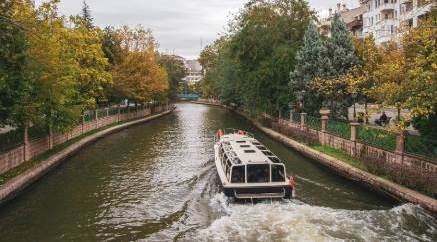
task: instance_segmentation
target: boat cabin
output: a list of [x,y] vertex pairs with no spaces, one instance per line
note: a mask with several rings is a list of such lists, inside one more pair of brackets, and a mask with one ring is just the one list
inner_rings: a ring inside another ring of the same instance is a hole
[[233,133],[222,136],[219,146],[218,154],[228,183],[239,184],[280,183],[287,182],[285,168],[280,159],[255,139],[248,135]]

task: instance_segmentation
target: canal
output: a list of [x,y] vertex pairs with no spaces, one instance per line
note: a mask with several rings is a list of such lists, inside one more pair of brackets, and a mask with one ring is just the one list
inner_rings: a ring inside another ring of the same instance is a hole
[[[275,240],[286,241],[298,240],[311,241],[353,240],[358,241],[435,241],[437,237],[437,222],[420,208],[410,204],[397,204],[387,198],[342,178],[263,135],[244,119],[224,109],[194,104],[182,103],[174,113],[160,119],[122,131],[100,140],[66,161],[11,202],[0,208],[0,241],[112,241],[144,240],[149,241],[267,241]],[[286,163],[288,173],[294,175],[297,183],[297,199],[290,201],[266,202],[252,205],[230,203],[220,192],[213,160],[213,136],[219,127],[232,127],[252,131],[257,137]]]

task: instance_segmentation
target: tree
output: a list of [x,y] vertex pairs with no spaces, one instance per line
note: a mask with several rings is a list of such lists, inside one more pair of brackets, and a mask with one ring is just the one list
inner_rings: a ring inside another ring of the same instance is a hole
[[111,66],[111,68],[117,64],[120,63],[121,59],[122,52],[121,45],[121,39],[118,33],[115,29],[114,27],[108,26],[103,31],[103,38],[102,49],[108,61]]
[[404,104],[409,95],[409,91],[407,87],[408,79],[406,73],[406,59],[404,54],[396,42],[389,42],[381,47],[381,64],[379,64],[375,72],[375,76],[378,81],[370,93],[371,97],[380,103],[386,106],[395,106],[398,110],[397,120],[399,125],[404,126],[400,122],[401,121],[400,110],[406,106]]
[[[215,67],[208,67],[203,87],[209,82],[211,89],[217,89],[213,86],[217,84],[222,101],[244,106],[258,112],[268,110],[277,114],[289,105],[290,100],[289,91],[287,87],[289,80],[289,73],[294,69],[296,53],[302,42],[302,38],[307,26],[313,18],[313,13],[309,8],[306,2],[302,0],[273,0],[269,1],[259,0],[249,2],[229,25],[230,29],[225,38],[227,39],[222,46],[218,46],[218,51],[213,50],[212,55],[218,54],[212,63]],[[216,77],[212,78],[213,73]]]
[[81,15],[85,22],[86,27],[89,31],[90,30],[93,28],[94,28],[93,22],[94,20],[91,14],[91,10],[89,5],[87,4],[85,0],[83,2],[82,11]]
[[89,29],[87,21],[79,16],[70,16],[70,21],[74,26],[68,30],[67,38],[68,38],[67,50],[69,55],[74,58],[76,66],[75,67],[78,89],[77,104],[83,106],[83,109],[89,108],[93,108],[100,103],[107,103],[107,98],[104,92],[106,86],[111,85],[112,81],[112,77],[108,71],[109,67],[108,59],[106,58],[102,48],[103,37],[101,31],[96,28]]
[[340,18],[339,14],[336,14],[333,19],[331,26],[331,37],[326,41],[327,54],[329,58],[329,62],[325,64],[328,66],[327,72],[327,76],[338,77],[338,76],[347,74],[352,67],[357,64],[358,60],[355,54],[355,50],[353,41],[349,31],[344,21]]
[[322,78],[316,78],[315,82],[311,84],[314,89],[321,92],[320,94],[328,97],[329,104],[325,103],[326,107],[329,105],[333,116],[336,116],[342,118],[346,117],[347,109],[351,104],[351,99],[350,94],[347,89],[346,75],[347,75],[352,67],[358,63],[358,60],[355,54],[354,44],[353,43],[352,38],[345,24],[338,14],[336,14],[333,19],[331,26],[332,33],[330,38],[326,41],[327,57],[325,65],[324,73]]
[[46,126],[60,130],[66,129],[77,123],[80,109],[76,104],[75,96],[77,96],[75,73],[75,64],[67,49],[68,43],[66,40],[67,31],[64,25],[64,20],[57,11],[57,5],[59,1],[53,0],[42,4],[38,9],[34,9],[33,5],[27,1],[13,1],[12,19],[16,22],[26,31],[28,46],[26,53],[27,61],[23,68],[24,76],[29,80],[26,89],[23,94],[26,98],[21,107],[23,109],[21,118],[25,131],[30,123],[39,126]]
[[316,26],[312,23],[310,23],[305,33],[303,40],[303,45],[296,54],[295,67],[294,72],[290,74],[291,80],[289,85],[290,87],[290,94],[293,95],[297,92],[306,91],[304,96],[305,104],[305,111],[313,114],[317,113],[321,106],[322,98],[317,92],[313,92],[307,86],[316,78],[321,78],[325,73],[325,66],[328,61],[327,59],[326,50]]
[[24,71],[27,61],[27,50],[28,46],[25,31],[12,17],[12,10],[13,6],[11,1],[3,1],[0,5],[0,91],[0,126],[8,124],[14,126],[22,124],[25,113],[24,107],[29,97],[30,81],[25,75]]
[[158,100],[166,100],[169,83],[167,73],[164,68],[159,65],[158,60],[158,54],[156,48],[156,43],[151,31],[139,26],[135,29],[131,29],[124,25],[118,32],[121,39],[121,45],[122,53],[120,63],[115,66],[113,70],[114,87],[113,88],[113,96],[119,100],[126,99],[135,103],[143,103],[147,101]]
[[186,69],[184,64],[181,60],[176,58],[177,57],[166,55],[162,55],[160,58],[160,65],[166,70],[168,74],[169,84],[169,89],[168,96],[170,100],[175,100],[177,97],[179,87],[180,83],[182,80],[186,75]]
[[348,88],[349,93],[356,94],[359,101],[361,99],[365,101],[366,123],[368,120],[368,115],[367,104],[370,99],[370,94],[377,81],[376,73],[375,73],[381,63],[381,55],[378,48],[375,43],[372,35],[370,35],[361,40],[362,39],[355,39],[354,42],[356,53],[359,60],[357,65],[351,68],[350,72],[347,76]]

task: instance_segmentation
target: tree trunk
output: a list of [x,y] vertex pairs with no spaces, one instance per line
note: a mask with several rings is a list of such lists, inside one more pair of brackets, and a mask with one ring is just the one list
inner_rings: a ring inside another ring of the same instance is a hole
[[401,110],[399,106],[397,109],[397,120],[400,121],[401,119],[401,115],[400,117],[401,113]]
[[365,124],[368,124],[369,123],[368,114],[368,103],[366,98],[365,101]]

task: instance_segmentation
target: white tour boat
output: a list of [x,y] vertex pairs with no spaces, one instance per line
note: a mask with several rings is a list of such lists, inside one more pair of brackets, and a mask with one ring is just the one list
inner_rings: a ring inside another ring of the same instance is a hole
[[282,198],[292,198],[294,187],[294,181],[293,177],[287,177],[285,167],[281,160],[258,141],[250,133],[239,130],[227,129],[225,133],[220,129],[217,134],[214,147],[215,153],[215,163],[222,187],[226,196],[238,199],[259,199]]

